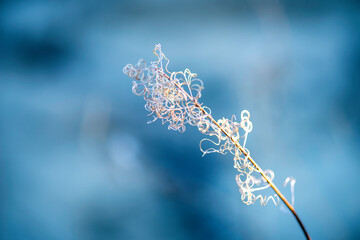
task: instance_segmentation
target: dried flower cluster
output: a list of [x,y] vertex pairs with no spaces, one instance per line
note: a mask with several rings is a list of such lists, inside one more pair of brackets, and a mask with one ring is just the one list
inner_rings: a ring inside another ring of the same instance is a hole
[[[230,119],[222,118],[216,122],[211,115],[211,110],[199,102],[203,88],[203,82],[196,78],[196,74],[192,73],[187,69],[183,72],[172,72],[168,71],[168,67],[169,61],[162,52],[160,43],[154,48],[154,54],[159,58],[148,66],[143,59],[134,66],[130,64],[126,65],[123,71],[130,77],[134,79],[132,89],[134,94],[144,97],[146,102],[145,109],[151,113],[148,115],[154,118],[147,123],[150,123],[160,118],[163,124],[168,123],[168,129],[184,132],[187,124],[198,127],[199,131],[208,136],[212,139],[204,138],[200,143],[200,148],[204,155],[208,153],[216,152],[223,154],[230,152],[234,157],[234,167],[239,173],[236,177],[236,181],[239,187],[242,201],[248,205],[253,204],[258,198],[262,206],[266,205],[269,200],[273,201],[276,206],[279,202],[278,195],[268,197],[260,195],[255,195],[255,192],[268,188],[270,186],[265,178],[260,175],[257,179],[253,173],[260,173],[261,169],[253,164],[249,159],[250,153],[246,146],[247,136],[252,130],[252,124],[250,120],[250,113],[246,110],[242,111],[240,122],[237,122],[235,115]],[[264,174],[272,181],[274,177],[274,173],[270,170],[266,170],[261,173]],[[213,146],[209,148],[204,148],[205,143],[209,143]]]
[[[145,109],[151,113],[148,115],[154,118],[147,123],[150,123],[160,118],[163,124],[167,123],[169,129],[181,132],[186,130],[185,124],[189,124],[197,127],[198,130],[212,139],[206,138],[200,141],[200,148],[203,153],[203,155],[214,152],[225,154],[229,152],[234,156],[234,167],[239,173],[236,177],[236,181],[239,187],[242,201],[247,205],[254,204],[258,198],[261,205],[265,205],[271,200],[278,206],[280,198],[292,213],[296,219],[304,233],[307,239],[311,239],[294,208],[294,189],[295,179],[289,177],[285,180],[284,187],[290,182],[292,198],[292,204],[289,203],[273,182],[274,174],[272,170],[262,170],[258,164],[253,160],[248,149],[246,147],[246,143],[248,135],[252,130],[252,124],[250,120],[250,113],[245,110],[241,112],[240,122],[237,122],[235,115],[230,119],[223,118],[215,121],[211,114],[211,110],[207,107],[203,106],[199,101],[203,87],[202,81],[196,78],[196,74],[192,73],[187,69],[183,72],[172,72],[168,71],[168,67],[169,61],[162,52],[160,43],[155,46],[154,53],[158,59],[147,66],[144,60],[141,60],[134,66],[128,63],[123,70],[125,74],[134,79],[132,89],[134,94],[144,97],[146,102]],[[270,187],[277,193],[269,197],[255,193]],[[208,148],[203,146],[208,144],[212,146]]]

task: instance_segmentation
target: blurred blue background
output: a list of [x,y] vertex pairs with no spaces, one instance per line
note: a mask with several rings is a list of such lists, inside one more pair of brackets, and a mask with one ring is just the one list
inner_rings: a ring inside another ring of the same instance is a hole
[[168,130],[160,121],[148,125],[143,99],[132,94],[130,79],[122,73],[122,67],[143,58],[149,62],[155,59],[152,53],[155,44],[161,43],[164,51],[171,61],[169,68],[174,71],[189,68],[203,80],[205,87],[201,101],[212,109],[215,118],[238,116],[244,108],[249,110],[254,127],[248,139],[248,146],[254,158],[263,169],[271,168],[275,173],[275,182],[288,198],[290,189],[281,185],[287,176],[295,176],[295,207],[313,239],[360,239],[359,171],[360,131],[360,77],[360,6],[358,1],[251,0],[153,1],[78,0],[74,1],[5,1],[0,1],[0,238],[5,240],[156,239],[305,239],[293,216],[270,204],[264,208],[258,204],[247,206],[240,201],[231,155],[209,154],[202,158],[198,143],[202,137],[196,128],[188,127],[184,134]]

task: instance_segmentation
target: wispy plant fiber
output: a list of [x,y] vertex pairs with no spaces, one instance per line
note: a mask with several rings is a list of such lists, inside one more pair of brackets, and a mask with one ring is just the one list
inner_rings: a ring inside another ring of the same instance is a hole
[[[247,138],[253,127],[250,117],[250,113],[246,110],[242,110],[239,122],[234,115],[231,119],[223,118],[215,121],[211,114],[211,110],[199,102],[201,95],[201,91],[204,89],[202,81],[198,79],[196,74],[187,69],[184,71],[172,72],[168,70],[169,61],[161,50],[161,45],[157,44],[153,52],[157,56],[157,60],[148,65],[141,58],[136,65],[127,64],[123,70],[125,74],[134,79],[132,89],[134,94],[144,97],[146,102],[145,107],[152,119],[148,123],[161,119],[162,123],[168,125],[168,129],[184,132],[187,124],[193,126],[197,127],[200,132],[208,136],[200,141],[200,150],[205,154],[216,152],[222,154],[230,153],[233,157],[234,167],[239,172],[236,176],[236,180],[241,196],[242,201],[248,205],[253,204],[258,200],[263,207],[271,200],[275,205],[279,205],[280,198],[292,212],[302,228],[307,238],[310,239],[302,223],[296,213],[293,207],[294,201],[294,189],[295,179],[290,177],[286,179],[284,186],[290,182],[292,197],[292,204],[290,204],[273,183],[274,176],[274,172],[270,170],[262,170],[251,157],[250,152],[246,147]],[[272,196],[261,195],[257,192],[272,187],[276,193]]]

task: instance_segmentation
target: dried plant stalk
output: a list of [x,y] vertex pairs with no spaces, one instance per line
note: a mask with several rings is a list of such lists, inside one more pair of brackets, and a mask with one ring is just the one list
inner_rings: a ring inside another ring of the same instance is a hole
[[[162,52],[160,43],[155,46],[154,53],[158,59],[147,66],[144,60],[140,60],[135,66],[128,64],[123,70],[125,74],[134,79],[132,89],[134,94],[143,96],[146,102],[145,109],[151,113],[148,115],[154,118],[147,123],[150,123],[160,118],[163,124],[168,123],[168,128],[176,131],[183,132],[186,130],[186,124],[196,126],[200,132],[210,137],[211,139],[206,138],[200,141],[200,149],[204,154],[215,152],[223,154],[229,153],[234,156],[234,167],[239,173],[236,177],[236,181],[239,187],[242,201],[248,205],[253,204],[259,199],[260,204],[264,206],[271,200],[275,205],[279,205],[280,198],[293,214],[300,225],[307,239],[311,239],[293,207],[294,201],[294,189],[295,179],[291,178],[286,178],[284,186],[289,182],[291,183],[292,201],[292,206],[273,183],[274,175],[273,171],[269,170],[262,170],[258,164],[253,160],[248,149],[246,147],[247,135],[252,131],[252,124],[250,120],[250,114],[247,110],[241,111],[241,120],[237,123],[235,115],[230,119],[223,118],[217,121],[212,117],[210,108],[202,105],[199,101],[203,87],[202,81],[196,78],[196,74],[192,73],[187,69],[183,72],[171,72],[167,69],[169,61]],[[276,194],[269,196],[256,194],[258,191],[272,187]],[[208,144],[212,144],[211,148],[204,148]],[[259,173],[259,177],[254,176]]]

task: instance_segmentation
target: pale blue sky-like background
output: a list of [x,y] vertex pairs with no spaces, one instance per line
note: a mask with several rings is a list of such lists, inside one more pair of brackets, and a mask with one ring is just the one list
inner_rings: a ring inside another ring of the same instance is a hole
[[49,1],[0,1],[0,240],[72,240],[85,239],[102,240],[127,239],[305,239],[293,216],[270,204],[262,208],[259,203],[249,206],[243,205],[235,180],[236,173],[230,155],[209,154],[203,157],[198,145],[203,135],[190,125],[183,134],[169,130],[158,121],[148,126],[144,99],[131,94],[132,80],[122,73],[122,67],[143,58],[149,62],[155,59],[152,50],[158,42],[170,60],[169,69],[175,72],[189,68],[203,80],[205,88],[201,102],[211,108],[215,118],[238,116],[244,108],[250,111],[254,129],[246,141],[253,157],[263,169],[271,168],[275,173],[275,183],[290,198],[289,188],[283,189],[282,184],[287,176],[295,176],[295,207],[313,239],[356,239],[360,237],[359,173],[360,133],[360,77],[360,4],[356,1],[252,0],[148,1],[144,0],[126,1],[105,0]]

